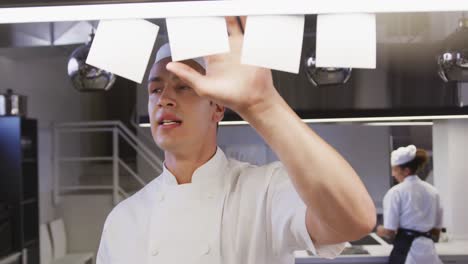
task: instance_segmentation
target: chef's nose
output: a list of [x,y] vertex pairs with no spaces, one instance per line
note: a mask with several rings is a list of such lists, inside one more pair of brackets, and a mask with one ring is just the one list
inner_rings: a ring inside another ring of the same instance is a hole
[[175,93],[173,92],[173,88],[169,87],[166,86],[159,95],[158,106],[163,107],[174,107],[176,106]]

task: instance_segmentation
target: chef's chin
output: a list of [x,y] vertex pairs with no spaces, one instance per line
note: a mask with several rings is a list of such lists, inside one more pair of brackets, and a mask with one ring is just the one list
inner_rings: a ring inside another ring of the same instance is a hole
[[155,142],[158,147],[164,151],[174,152],[175,151],[181,147],[181,141],[177,139],[173,138],[170,138],[162,136],[161,137],[157,137],[155,138]]
[[169,151],[172,149],[177,148],[177,145],[180,145],[181,141],[181,135],[177,135],[172,132],[176,132],[174,131],[164,131],[157,127],[152,132],[152,134],[154,141],[159,148],[165,151]]

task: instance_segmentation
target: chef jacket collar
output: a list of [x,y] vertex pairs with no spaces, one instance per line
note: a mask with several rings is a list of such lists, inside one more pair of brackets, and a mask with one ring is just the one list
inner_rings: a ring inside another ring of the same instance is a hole
[[[192,176],[192,183],[206,185],[222,185],[224,180],[225,172],[228,162],[228,161],[223,151],[218,147],[217,148],[215,155],[209,160],[201,166],[195,170]],[[176,177],[167,169],[165,165],[163,167],[163,172],[161,176],[163,177],[163,183],[167,185],[172,186],[178,185]]]
[[420,178],[416,175],[411,175],[407,176],[404,180],[405,181],[411,181],[411,182],[420,180]]

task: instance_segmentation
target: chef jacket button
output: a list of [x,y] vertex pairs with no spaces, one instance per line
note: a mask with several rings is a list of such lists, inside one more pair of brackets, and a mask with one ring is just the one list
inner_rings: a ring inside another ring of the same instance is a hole
[[207,197],[209,198],[207,199],[213,199],[214,198],[214,194],[212,193],[208,193]]
[[153,256],[157,256],[159,254],[159,250],[156,248],[154,249],[153,249],[151,253]]
[[206,248],[205,248],[203,253],[206,255],[210,254],[210,251],[211,249],[209,245],[207,245]]

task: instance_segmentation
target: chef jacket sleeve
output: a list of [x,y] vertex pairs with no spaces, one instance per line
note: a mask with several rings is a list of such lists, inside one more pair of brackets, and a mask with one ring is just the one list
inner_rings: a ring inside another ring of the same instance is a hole
[[271,235],[273,251],[277,253],[286,251],[291,252],[298,250],[309,250],[315,255],[325,258],[334,258],[342,252],[345,246],[345,243],[334,244],[330,245],[314,245],[306,227],[306,206],[299,196],[292,184],[285,168],[281,163],[277,162],[272,165],[272,175],[268,191],[268,198],[270,203],[271,225]]
[[396,231],[398,229],[399,225],[400,203],[400,197],[397,192],[391,189],[384,197],[383,204],[383,208],[384,228],[387,229]]
[[107,220],[101,236],[101,238],[100,243],[97,254],[96,260],[96,264],[110,264],[110,258],[109,254],[107,237],[106,232],[106,228]]

